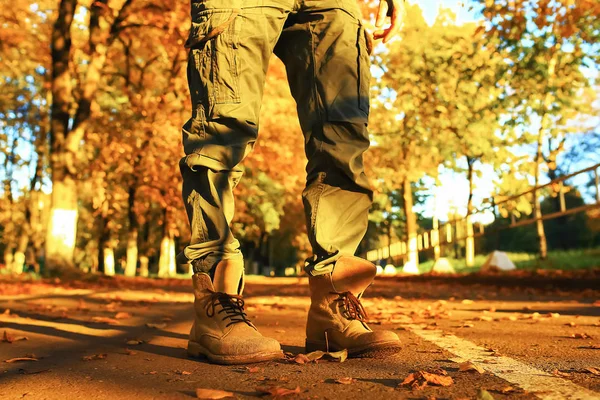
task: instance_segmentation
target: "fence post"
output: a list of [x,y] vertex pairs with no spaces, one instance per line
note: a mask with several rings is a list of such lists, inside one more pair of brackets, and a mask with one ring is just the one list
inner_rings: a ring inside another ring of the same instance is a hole
[[434,260],[437,261],[440,257],[440,247],[439,242],[440,244],[439,233],[439,223],[438,219],[435,215],[433,218],[433,229],[431,233],[431,245],[433,246],[434,250]]

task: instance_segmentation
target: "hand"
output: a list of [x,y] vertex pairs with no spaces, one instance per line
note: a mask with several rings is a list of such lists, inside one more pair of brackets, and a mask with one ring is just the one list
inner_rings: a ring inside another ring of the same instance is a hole
[[[379,30],[375,31],[373,35],[374,39],[379,39],[383,38],[383,43],[386,43],[390,40],[397,34],[401,27],[403,22],[403,17],[405,13],[405,0],[380,0],[380,2],[375,25]],[[390,17],[390,26],[384,29],[382,29],[387,18]]]

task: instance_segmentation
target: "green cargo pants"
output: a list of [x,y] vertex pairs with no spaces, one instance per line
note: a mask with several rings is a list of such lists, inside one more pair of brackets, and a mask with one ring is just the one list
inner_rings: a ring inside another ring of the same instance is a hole
[[366,129],[369,109],[370,64],[368,51],[370,44],[360,20],[360,13],[356,0],[192,0],[192,26],[186,47],[190,48],[187,73],[193,107],[191,119],[182,128],[185,156],[180,162],[183,184],[183,198],[191,227],[191,242],[178,257],[180,264],[192,260],[195,272],[208,272],[219,260],[242,257],[239,244],[229,229],[234,213],[234,197],[232,192],[242,175],[240,164],[251,151],[258,136],[259,115],[269,59],[274,52],[284,63],[305,139],[307,182],[303,195],[308,233],[314,256],[306,261],[306,270],[314,275],[330,272],[334,261],[343,255],[353,255],[366,231],[372,195],[363,167],[363,154],[369,146],[369,137]]

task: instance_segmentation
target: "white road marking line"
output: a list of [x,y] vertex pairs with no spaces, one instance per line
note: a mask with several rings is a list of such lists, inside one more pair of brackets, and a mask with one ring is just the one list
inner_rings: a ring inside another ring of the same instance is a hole
[[452,353],[458,357],[450,359],[458,363],[468,361],[503,379],[544,400],[600,400],[600,394],[577,385],[570,381],[558,377],[505,356],[493,356],[485,349],[471,342],[450,334],[446,334],[439,330],[425,330],[421,326],[411,323],[410,319],[406,318],[407,323],[403,326],[422,338]]

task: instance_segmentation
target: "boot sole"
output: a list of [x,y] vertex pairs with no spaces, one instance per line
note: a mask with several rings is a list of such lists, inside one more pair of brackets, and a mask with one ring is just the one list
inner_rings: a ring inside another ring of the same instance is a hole
[[[398,341],[386,341],[384,342],[378,342],[363,346],[347,349],[349,358],[380,358],[389,356],[395,354],[402,348]],[[329,342],[329,347],[325,341],[312,341],[306,340],[305,349],[307,353],[315,351],[327,351],[331,352],[344,350],[336,346]]]
[[269,361],[275,360],[283,358],[283,353],[281,350],[277,352],[260,352],[251,354],[239,355],[228,355],[214,354],[200,344],[196,342],[189,341],[188,343],[187,352],[190,357],[199,358],[205,358],[212,363],[226,365],[248,364]]

